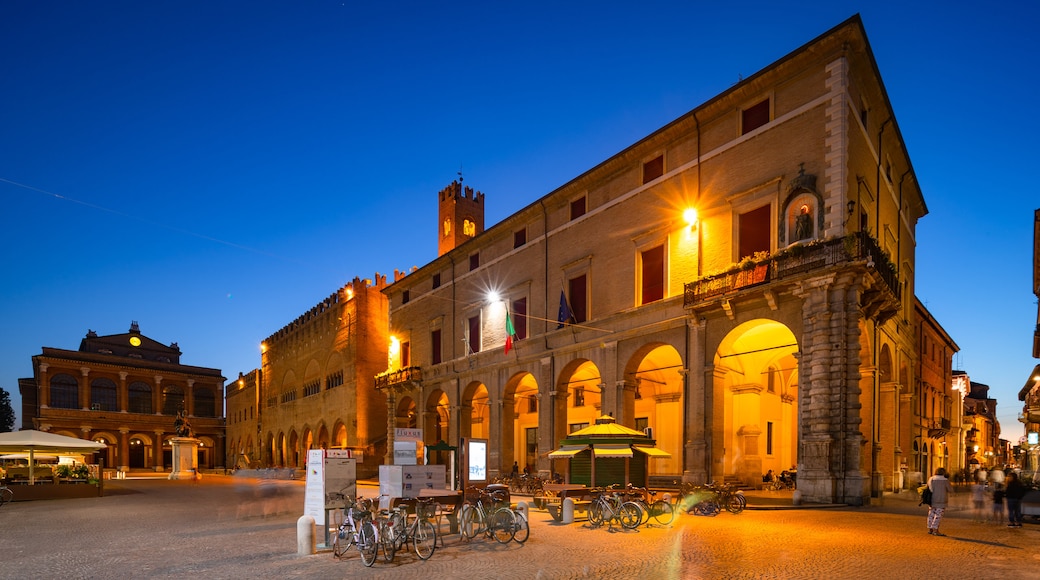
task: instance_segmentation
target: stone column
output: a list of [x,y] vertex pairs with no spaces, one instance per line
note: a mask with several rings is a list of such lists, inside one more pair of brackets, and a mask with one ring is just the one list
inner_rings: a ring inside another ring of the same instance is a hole
[[80,367],[81,376],[78,395],[80,407],[83,410],[90,410],[91,392],[89,378],[90,368],[86,367]]
[[126,380],[128,376],[128,372],[122,371],[119,374],[120,382],[118,386],[117,401],[118,410],[123,413],[127,413],[129,408],[128,397],[128,386]]
[[185,411],[189,417],[195,417],[194,398],[194,385],[196,381],[193,379],[187,379],[186,383],[185,400]]
[[154,431],[153,452],[153,459],[152,463],[154,471],[159,472],[164,471],[163,454],[163,443],[164,431],[160,430]]
[[388,410],[387,417],[387,451],[384,460],[384,465],[393,465],[396,422],[397,402],[397,396],[392,387],[386,389],[385,392],[387,399]]
[[161,415],[163,410],[162,405],[162,385],[163,377],[159,375],[154,376],[155,388],[152,394],[154,411],[156,415]]
[[686,361],[683,396],[685,403],[683,412],[684,430],[682,466],[684,482],[707,483],[710,465],[709,446],[709,432],[707,428],[707,412],[710,407],[709,386],[713,384],[713,369],[705,366],[705,348],[706,320],[694,316],[686,320],[687,349],[683,356]]
[[116,459],[117,466],[119,470],[124,472],[129,470],[129,428],[119,428],[118,451],[118,456]]
[[47,363],[41,363],[39,366],[40,377],[38,386],[39,398],[39,402],[42,409],[45,409],[49,407],[50,391],[50,381],[47,373],[49,366]]

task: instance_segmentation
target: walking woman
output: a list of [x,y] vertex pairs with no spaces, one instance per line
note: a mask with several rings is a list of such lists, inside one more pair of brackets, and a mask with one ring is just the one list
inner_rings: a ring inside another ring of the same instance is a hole
[[946,470],[943,468],[939,468],[934,475],[928,480],[927,484],[932,493],[932,499],[927,518],[927,525],[929,534],[939,536],[946,536],[938,530],[949,500],[949,496],[952,492],[952,486],[949,480],[946,476]]

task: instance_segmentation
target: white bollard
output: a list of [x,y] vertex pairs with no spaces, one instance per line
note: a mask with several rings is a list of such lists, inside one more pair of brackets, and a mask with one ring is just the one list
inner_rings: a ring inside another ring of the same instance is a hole
[[521,512],[526,520],[530,521],[529,514],[529,508],[527,502],[523,501],[519,501],[517,504],[517,511]]
[[565,498],[562,502],[562,523],[566,524],[570,524],[574,522],[574,501],[570,498]]
[[302,515],[297,522],[297,555],[312,555],[316,553],[315,519],[309,515]]

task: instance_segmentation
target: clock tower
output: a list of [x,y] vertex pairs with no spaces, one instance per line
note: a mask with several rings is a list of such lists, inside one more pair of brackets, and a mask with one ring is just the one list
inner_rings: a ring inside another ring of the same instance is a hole
[[467,186],[462,186],[461,180],[455,181],[439,192],[438,256],[444,254],[484,231],[484,194]]

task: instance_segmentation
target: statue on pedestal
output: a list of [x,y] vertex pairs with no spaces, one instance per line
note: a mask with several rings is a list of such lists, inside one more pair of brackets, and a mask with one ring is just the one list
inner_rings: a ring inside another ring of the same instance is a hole
[[178,413],[174,422],[175,429],[178,436],[183,437],[194,437],[191,426],[183,410],[178,412]]

